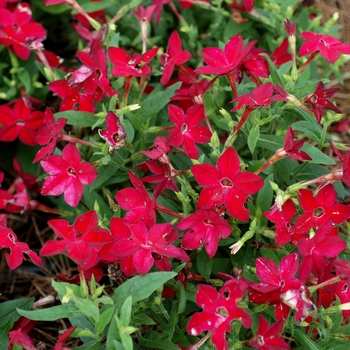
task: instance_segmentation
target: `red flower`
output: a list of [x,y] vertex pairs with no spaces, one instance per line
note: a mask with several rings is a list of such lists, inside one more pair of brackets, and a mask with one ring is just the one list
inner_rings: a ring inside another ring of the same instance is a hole
[[53,219],[48,221],[48,226],[55,232],[55,240],[50,240],[46,242],[40,251],[40,256],[52,256],[66,252],[71,259],[85,270],[95,266],[100,260],[97,254],[104,244],[114,241],[108,230],[99,228],[98,225],[98,217],[95,211],[91,210],[77,217],[72,226],[67,220],[59,219]]
[[280,320],[274,323],[270,327],[268,322],[263,315],[259,314],[259,322],[256,336],[248,342],[250,347],[254,349],[266,350],[277,349],[281,350],[284,349],[290,349],[290,346],[279,336],[282,330],[283,326],[283,322],[284,321]]
[[50,176],[45,179],[41,192],[42,195],[53,195],[57,196],[64,193],[64,199],[70,206],[75,207],[78,205],[84,191],[84,186],[92,183],[96,179],[98,174],[95,168],[89,162],[81,162],[81,156],[76,146],[72,144],[67,144],[62,151],[62,156],[54,155],[49,156],[40,162],[43,168]]
[[151,18],[156,8],[156,5],[151,5],[145,8],[141,5],[139,5],[137,10],[132,10],[132,12],[136,18],[140,21],[146,21],[150,22],[151,20]]
[[196,312],[191,318],[186,328],[187,332],[191,335],[196,336],[205,331],[212,331],[212,341],[216,348],[222,350],[228,350],[228,343],[226,339],[226,332],[231,332],[231,322],[234,320],[240,320],[245,328],[250,328],[252,323],[250,315],[243,309],[237,305],[244,295],[245,290],[247,286],[244,282],[237,280],[231,280],[226,282],[219,292],[212,286],[201,284],[198,286],[198,290],[195,297],[197,305],[203,308],[203,312]]
[[188,261],[189,258],[183,249],[173,246],[172,243],[178,239],[178,233],[172,228],[171,224],[156,224],[148,228],[141,220],[135,224],[130,224],[122,218],[112,218],[110,225],[111,231],[115,241],[105,245],[99,254],[101,259],[109,261],[114,261],[121,258],[121,267],[127,276],[131,276],[135,269],[138,274],[147,274],[155,262],[154,254],[158,254],[163,257],[169,257],[176,258],[183,261]]
[[2,219],[0,226],[0,249],[6,248],[10,250],[10,253],[6,252],[5,254],[5,258],[10,270],[13,270],[20,266],[25,258],[23,255],[24,254],[29,257],[34,264],[38,266],[42,266],[43,264],[41,258],[33,251],[29,248],[28,244],[19,241],[16,235],[10,228],[6,227],[6,221]]
[[12,12],[4,8],[0,8],[0,44],[3,44],[7,46],[11,46],[16,55],[23,60],[27,60],[29,57],[31,47],[38,47],[43,48],[41,43],[46,37],[46,30],[38,23],[32,20],[32,13],[28,3],[23,2],[23,3],[18,4]]
[[[251,12],[254,6],[254,0],[240,0],[242,1],[237,0],[233,0],[233,3],[227,6],[230,8],[232,8],[236,10],[244,12]],[[237,4],[237,2],[241,3],[242,4]]]
[[35,343],[32,338],[29,334],[31,330],[35,327],[36,321],[28,319],[28,318],[21,316],[15,323],[12,328],[8,335],[8,349],[13,349],[13,347],[17,345],[25,349],[32,350],[36,349]]
[[308,315],[310,310],[314,310],[315,307],[309,299],[306,294],[307,289],[304,283],[294,277],[298,267],[298,257],[297,253],[293,253],[281,259],[280,270],[273,261],[267,258],[260,257],[256,261],[256,272],[261,281],[260,283],[252,282],[249,285],[251,290],[249,294],[249,300],[253,303],[268,303],[275,306],[275,311],[277,319],[286,319],[291,308],[297,311],[295,317],[298,322],[305,319]]
[[304,32],[300,34],[302,39],[307,41],[301,45],[299,52],[299,56],[301,57],[312,53],[317,52],[329,62],[333,63],[339,58],[341,54],[350,54],[350,44],[343,44],[340,40],[333,37],[329,35],[321,34],[310,32]]
[[248,196],[254,194],[262,188],[264,183],[262,178],[254,174],[247,171],[240,171],[240,161],[234,148],[230,147],[219,157],[216,167],[210,164],[200,164],[192,166],[191,170],[198,184],[205,187],[200,194],[198,202],[198,208],[212,208],[224,204],[229,213],[234,217],[242,221],[247,221],[249,218],[249,210],[244,207],[246,201]]
[[65,347],[64,342],[68,340],[68,339],[71,334],[77,327],[75,326],[76,327],[71,327],[67,329],[60,335],[58,340],[56,344],[55,345],[53,350],[68,350],[66,346]]
[[244,47],[243,39],[241,35],[236,35],[227,42],[225,46],[224,51],[219,48],[204,48],[202,51],[202,57],[207,66],[202,66],[195,70],[196,73],[201,74],[209,74],[224,75],[228,73],[233,71],[242,61],[248,54],[253,47],[254,43],[249,43]]
[[132,172],[128,171],[129,178],[134,188],[130,187],[120,190],[116,193],[115,197],[117,201],[121,208],[128,211],[126,215],[125,214],[125,219],[131,223],[135,223],[142,220],[150,228],[156,221],[155,204],[155,200],[150,197],[147,192],[141,180]]
[[154,197],[156,198],[167,188],[177,193],[179,190],[173,178],[176,176],[176,171],[172,171],[169,164],[163,164],[159,165],[158,163],[154,161],[149,160],[144,163],[154,175],[146,176],[142,178],[142,182],[157,184],[154,190]]
[[175,67],[183,64],[191,58],[191,55],[188,50],[182,51],[182,46],[181,39],[177,31],[173,31],[168,41],[168,45],[165,54],[161,55],[160,60],[163,67],[163,73],[160,81],[164,86],[168,83],[175,68]]
[[182,247],[186,249],[196,249],[203,245],[210,258],[213,258],[218,248],[220,238],[228,238],[232,231],[231,227],[224,218],[220,217],[216,211],[212,209],[197,209],[194,214],[189,215],[178,223],[177,228],[181,230],[186,230],[182,239]]
[[281,44],[281,45],[277,47],[274,51],[271,56],[271,59],[277,67],[283,64],[292,60],[292,57],[290,53],[288,53],[288,38],[285,38]]
[[[336,291],[335,290],[335,295],[340,299],[341,303],[341,304],[348,303],[350,302],[350,293],[349,282],[347,281],[342,281],[338,283]],[[350,315],[350,310],[342,310],[342,315],[345,319],[349,317]]]
[[56,93],[58,97],[62,98],[60,105],[60,111],[75,110],[94,113],[95,111],[95,107],[94,100],[101,100],[103,97],[102,90],[98,91],[98,96],[92,96],[85,93],[81,92],[82,86],[83,88],[83,83],[78,84],[75,86],[70,86],[67,80],[58,80],[52,82],[48,84],[49,89],[55,93]]
[[113,112],[109,111],[105,119],[107,131],[99,129],[98,131],[101,138],[105,140],[110,145],[109,150],[110,153],[113,153],[115,149],[119,149],[119,148],[123,147],[126,141],[126,133],[124,127],[120,123],[118,116]]
[[316,196],[314,196],[312,191],[305,189],[299,190],[298,195],[299,202],[301,207],[304,211],[297,219],[295,225],[295,232],[300,234],[309,232],[311,228],[317,228],[324,224],[329,218],[335,224],[340,224],[346,221],[350,216],[350,207],[344,204],[336,203],[337,199],[337,195],[332,184],[329,184],[322,187],[318,192]]
[[333,258],[337,256],[346,248],[346,242],[342,238],[338,237],[338,230],[333,225],[331,219],[328,219],[323,225],[318,228],[314,236],[309,238],[301,238],[298,242],[298,249],[300,254],[303,258],[299,267],[299,279],[305,281],[310,277],[311,271],[315,277],[319,277],[322,273],[327,265],[328,262],[326,258]]
[[119,77],[125,77],[134,76],[138,77],[150,75],[152,71],[152,69],[148,64],[155,56],[159,48],[154,48],[145,52],[145,53],[141,55],[137,54],[127,54],[123,49],[116,47],[108,47],[108,53],[110,60],[114,66],[112,69],[112,75]]
[[286,155],[293,159],[300,160],[312,160],[312,159],[309,155],[302,151],[300,151],[300,149],[304,144],[306,140],[302,139],[294,141],[294,133],[291,127],[289,126],[287,130],[286,136],[284,141],[283,150]]
[[342,113],[332,102],[327,99],[331,97],[340,89],[336,88],[325,89],[324,84],[320,81],[318,83],[314,92],[306,97],[305,103],[308,103],[312,105],[312,108],[316,118],[317,122],[320,123],[325,109],[329,109],[337,113]]
[[171,150],[171,146],[169,146],[167,138],[163,136],[157,136],[154,141],[153,145],[146,151],[142,151],[140,152],[148,157],[153,160],[158,160],[162,163],[168,164],[169,162],[168,154]]
[[33,111],[29,108],[28,108],[23,98],[19,98],[14,103],[13,110],[7,105],[0,106],[0,124],[3,124],[0,128],[0,141],[10,142],[15,140],[18,136],[21,142],[30,146],[35,146],[37,143],[35,139],[36,131],[44,124],[43,117],[44,113],[40,111]]
[[50,108],[46,108],[44,116],[44,121],[45,125],[38,130],[35,136],[35,138],[38,144],[45,147],[41,148],[36,155],[33,161],[35,163],[44,158],[44,157],[53,153],[56,147],[57,142],[65,125],[67,120],[64,118],[59,118],[56,123],[52,112]]
[[[196,4],[192,1],[194,0],[179,0],[179,3],[180,7],[184,9],[189,8],[195,5]],[[210,3],[210,0],[199,0],[203,2]]]
[[209,142],[212,134],[207,127],[199,125],[204,119],[204,105],[195,105],[190,107],[185,114],[183,110],[180,107],[170,104],[168,108],[169,120],[175,123],[175,127],[170,130],[168,137],[168,144],[171,146],[178,147],[182,145],[183,150],[187,156],[193,159],[198,159],[198,150],[195,143],[203,144]]
[[292,235],[294,231],[291,221],[293,220],[295,213],[296,215],[297,210],[292,200],[290,198],[283,204],[281,212],[275,204],[269,211],[264,213],[264,216],[272,222],[276,224],[276,235],[275,240],[277,247],[288,243],[292,241]]

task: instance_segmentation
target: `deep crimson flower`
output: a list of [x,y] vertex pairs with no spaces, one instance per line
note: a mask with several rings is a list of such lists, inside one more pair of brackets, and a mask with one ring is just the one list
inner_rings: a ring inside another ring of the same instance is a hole
[[227,42],[225,46],[224,51],[219,48],[204,48],[202,51],[202,57],[207,66],[201,66],[194,71],[199,74],[209,74],[224,75],[233,71],[242,61],[248,54],[256,42],[248,43],[245,47],[244,45],[242,36],[238,34],[232,38]]
[[288,20],[288,19],[283,23],[285,24],[285,28],[288,36],[291,37],[291,36],[295,36],[296,32],[296,23],[293,23]]
[[108,47],[108,53],[109,57],[114,67],[112,69],[112,75],[119,77],[125,77],[134,76],[138,77],[150,75],[153,69],[148,65],[150,61],[154,58],[159,48],[154,48],[145,52],[145,53],[141,55],[137,54],[127,54],[123,49],[116,47]]
[[62,98],[60,105],[60,111],[75,110],[94,113],[95,111],[95,107],[94,100],[102,100],[103,96],[102,90],[97,90],[98,96],[92,96],[82,92],[83,83],[78,84],[75,86],[70,86],[67,80],[63,79],[64,80],[57,80],[49,83],[48,86],[50,90],[57,94],[58,97]]
[[176,258],[183,261],[188,261],[189,258],[183,249],[175,247],[172,243],[178,239],[178,234],[169,223],[152,225],[148,230],[146,225],[141,221],[134,224],[129,224],[126,220],[119,218],[112,218],[110,225],[111,232],[115,241],[104,246],[99,255],[102,260],[113,261],[121,259],[121,267],[127,276],[131,276],[135,269],[138,274],[145,274],[149,272],[155,261],[153,254],[159,254],[160,256]]
[[42,195],[52,195],[57,196],[64,193],[64,199],[70,206],[75,207],[78,205],[84,191],[84,186],[92,183],[96,179],[98,174],[95,168],[89,162],[81,162],[81,156],[78,150],[74,144],[67,144],[62,151],[62,156],[54,155],[49,156],[40,162],[43,168],[50,176],[45,179],[41,192]]
[[195,297],[197,305],[203,308],[203,312],[197,312],[192,316],[187,325],[186,329],[189,334],[196,336],[205,331],[211,331],[212,333],[211,339],[216,348],[222,350],[228,350],[228,343],[226,339],[226,332],[231,332],[231,322],[234,320],[240,320],[245,328],[251,328],[252,321],[249,313],[237,305],[244,295],[247,286],[244,282],[237,280],[231,280],[224,283],[222,288],[218,291],[212,286],[201,284],[198,286],[198,290]]
[[234,2],[227,7],[232,8],[239,11],[245,12],[249,12],[253,9],[254,5],[254,0],[231,0]]
[[335,154],[340,160],[342,164],[342,174],[341,179],[349,188],[350,186],[350,153],[349,151],[345,153],[341,152],[337,149],[336,148],[332,142],[330,140],[330,145],[332,149]]
[[329,184],[322,187],[314,197],[313,191],[305,189],[299,190],[298,194],[298,198],[300,205],[304,212],[297,219],[295,225],[295,232],[300,234],[309,232],[311,228],[318,228],[322,225],[329,219],[335,224],[340,224],[346,221],[350,216],[350,207],[344,204],[337,203],[337,195],[333,185]]
[[[41,50],[41,56],[43,56],[46,60],[50,67],[57,68],[59,67],[64,70],[66,69],[63,64],[64,60],[53,52],[48,50]],[[37,54],[36,60],[39,62],[43,63],[42,57],[41,57],[38,55]]]
[[200,164],[192,166],[191,170],[198,184],[205,187],[200,193],[197,208],[212,208],[224,204],[229,213],[234,217],[242,221],[247,221],[249,218],[249,210],[244,207],[246,201],[248,196],[254,194],[262,188],[264,183],[263,179],[256,175],[247,171],[240,171],[240,160],[234,148],[230,147],[219,157],[216,167],[210,164]]
[[128,211],[126,215],[125,214],[125,219],[131,223],[135,223],[139,221],[145,222],[148,227],[151,227],[156,221],[155,204],[155,200],[150,197],[145,188],[141,180],[132,172],[128,171],[129,178],[134,188],[130,187],[120,190],[116,193],[115,197],[117,201],[121,208]]
[[347,279],[349,284],[350,282],[350,262],[346,260],[341,260],[338,258],[336,258],[334,262],[334,265],[338,274],[342,275],[342,277]]
[[279,66],[283,64],[292,60],[292,57],[290,53],[288,53],[288,38],[285,38],[281,44],[281,45],[277,47],[274,51],[271,56],[271,59],[276,66]]
[[[347,281],[342,281],[337,284],[337,288],[335,292],[335,295],[340,299],[341,303],[341,304],[348,303],[350,302],[350,293],[349,282]],[[349,317],[350,315],[350,310],[342,310],[342,315],[345,319]]]
[[141,5],[139,5],[137,9],[138,10],[132,10],[132,12],[136,18],[137,19],[140,21],[146,21],[150,22],[151,20],[151,18],[156,8],[156,5],[151,5],[145,8]]
[[[235,71],[236,75],[235,76],[237,81],[240,82],[242,81],[245,73],[252,80],[256,82],[257,81],[257,77],[268,78],[270,74],[268,64],[265,58],[260,54],[265,52],[267,52],[263,50],[258,48],[252,47],[252,48],[245,58],[243,60],[241,64],[237,67],[237,71]],[[254,41],[249,44],[255,45],[256,41]]]
[[300,149],[304,144],[306,140],[307,139],[302,139],[294,141],[294,133],[291,127],[289,125],[285,138],[283,147],[283,151],[287,154],[286,155],[293,159],[300,160],[312,160],[312,159],[309,155],[302,151],[300,151]]
[[317,52],[329,62],[333,63],[339,58],[341,54],[350,54],[350,44],[343,44],[340,40],[333,37],[329,35],[321,34],[310,32],[304,32],[300,34],[302,39],[307,41],[301,45],[299,52],[300,57],[311,54]]
[[168,144],[171,146],[178,147],[182,145],[183,150],[187,156],[193,159],[198,159],[198,149],[195,143],[203,144],[209,142],[211,137],[211,132],[207,127],[200,125],[204,118],[204,105],[195,105],[190,107],[185,114],[183,110],[179,107],[171,104],[168,107],[169,118],[171,122],[175,123],[175,127],[170,130],[168,137]]
[[182,51],[182,44],[180,36],[177,31],[173,31],[168,41],[168,45],[166,51],[160,58],[161,63],[163,66],[163,73],[160,81],[164,86],[168,83],[175,68],[175,66],[179,66],[183,64],[188,61],[192,57],[188,50]]
[[43,26],[36,22],[32,18],[32,12],[28,3],[22,2],[15,7],[16,8],[12,12],[5,8],[0,8],[0,16],[1,20],[0,25],[0,44],[4,44],[6,46],[11,46],[16,55],[23,60],[27,60],[29,57],[31,48],[43,48],[41,43],[46,37],[46,31]]
[[319,277],[327,265],[328,262],[326,258],[334,258],[346,248],[346,241],[339,237],[337,228],[333,226],[331,218],[329,219],[317,229],[315,235],[309,238],[301,238],[298,242],[297,246],[300,254],[303,257],[299,267],[299,279],[305,281],[310,277],[311,271],[315,277]]
[[275,203],[269,211],[264,213],[264,216],[276,225],[276,235],[275,240],[277,247],[288,243],[292,241],[292,235],[294,231],[292,224],[292,221],[297,210],[292,200],[288,199],[283,205],[280,211]]
[[177,224],[177,228],[181,230],[186,230],[182,239],[182,247],[190,250],[199,248],[203,245],[210,258],[213,258],[217,250],[219,244],[220,238],[228,238],[232,231],[232,228],[224,218],[219,216],[215,210],[211,209],[197,209],[194,214],[189,215]]
[[155,139],[153,144],[148,150],[139,152],[153,160],[157,160],[161,162],[162,163],[168,164],[169,162],[168,153],[170,152],[171,148],[166,137],[162,136],[157,136]]
[[8,104],[0,106],[0,124],[3,124],[0,128],[0,141],[10,142],[15,140],[18,136],[21,142],[30,146],[35,146],[37,143],[35,139],[36,130],[44,125],[43,117],[44,113],[40,111],[32,111],[26,104],[24,98],[19,98],[14,102],[13,111]]
[[154,190],[154,197],[157,198],[165,189],[169,189],[177,193],[179,190],[175,182],[174,178],[176,175],[176,171],[173,171],[169,165],[170,164],[159,164],[154,161],[148,160],[144,163],[154,175],[145,176],[140,180],[147,183],[157,184]]
[[250,288],[249,299],[252,303],[267,303],[275,306],[275,312],[277,319],[286,319],[290,309],[296,310],[295,318],[298,323],[303,320],[308,316],[310,311],[316,308],[307,296],[307,289],[304,283],[294,277],[298,267],[298,257],[297,253],[293,253],[281,259],[280,270],[272,260],[261,257],[256,260],[256,272],[261,281],[260,283],[252,282],[249,285]]
[[14,183],[16,187],[17,185],[16,191],[19,191],[18,184],[21,183],[25,186],[20,190],[22,191],[28,189],[29,189],[36,192],[40,192],[40,190],[41,186],[37,180],[37,176],[33,175],[34,174],[26,173],[24,172],[20,163],[17,157],[14,157],[13,162],[13,169],[14,169],[18,176],[15,180]]
[[[184,9],[189,8],[195,5],[195,2],[192,0],[179,0],[179,3],[180,7]],[[208,3],[210,3],[210,0],[200,0],[200,1]]]
[[308,103],[312,105],[312,108],[316,118],[317,122],[320,123],[324,113],[324,109],[329,109],[337,113],[342,113],[341,110],[336,107],[333,103],[328,100],[328,98],[332,97],[336,92],[340,90],[339,88],[335,88],[325,89],[323,82],[319,81],[314,92],[306,97],[305,103]]
[[95,266],[100,260],[97,255],[99,250],[106,244],[114,240],[108,231],[109,230],[98,228],[98,216],[94,210],[91,210],[77,217],[73,225],[69,225],[69,221],[62,219],[53,219],[48,221],[48,226],[55,232],[55,240],[50,240],[46,242],[40,251],[40,256],[52,256],[66,252],[71,259],[85,270]]
[[153,0],[152,5],[154,5],[156,6],[155,13],[155,23],[158,24],[161,17],[163,6],[163,5],[168,3],[172,0]]
[[106,122],[106,126],[107,130],[103,130],[99,129],[98,131],[101,138],[105,140],[109,145],[109,153],[113,153],[115,149],[118,149],[124,146],[126,141],[126,133],[124,127],[120,123],[118,116],[113,112],[109,111],[107,115],[105,120]]
[[36,155],[33,161],[35,163],[44,158],[44,157],[53,153],[56,147],[57,142],[66,123],[67,119],[63,118],[59,118],[56,123],[53,113],[50,108],[46,108],[44,116],[44,121],[45,125],[38,130],[35,136],[35,139],[38,144],[45,147],[41,148]]
[[28,244],[19,241],[15,233],[11,229],[6,226],[6,221],[2,218],[0,226],[0,249],[6,248],[10,250],[10,253],[6,252],[5,254],[5,258],[10,270],[13,270],[20,266],[25,258],[24,253],[36,266],[42,266],[43,264],[41,258],[33,251],[29,248]]
[[37,348],[34,341],[30,335],[29,337],[29,332],[35,327],[36,321],[28,319],[28,318],[21,316],[15,323],[11,329],[8,334],[8,349],[13,349],[14,346],[19,346],[27,350],[34,350]]
[[274,323],[270,327],[268,322],[263,315],[259,314],[259,320],[257,332],[256,336],[248,342],[250,347],[254,349],[266,350],[277,349],[281,350],[284,349],[290,349],[290,346],[280,336],[283,326],[283,322],[284,321],[280,320]]
[[68,84],[71,86],[75,86],[83,82],[82,91],[87,94],[94,96],[97,101],[101,101],[95,97],[103,94],[111,97],[118,92],[113,90],[112,90],[108,79],[107,68],[107,57],[100,43],[95,41],[91,46],[90,53],[84,52],[77,52],[77,56],[83,64],[83,65],[73,72],[68,74]]

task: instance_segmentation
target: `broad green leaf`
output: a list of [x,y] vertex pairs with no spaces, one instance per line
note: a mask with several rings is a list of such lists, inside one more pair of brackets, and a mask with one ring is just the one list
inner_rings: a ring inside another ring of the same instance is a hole
[[250,131],[247,142],[248,144],[249,149],[252,154],[253,154],[260,134],[260,129],[258,125],[255,125]]
[[[273,197],[273,191],[270,184],[270,181],[274,181],[274,176],[275,175],[271,174],[264,180],[264,185],[258,193],[256,200],[256,208],[260,207],[262,214],[270,209],[272,203]],[[267,223],[267,219],[263,216],[262,216],[260,224],[262,225],[260,226],[265,226]]]
[[335,164],[334,160],[325,154],[320,150],[312,145],[308,143],[305,143],[301,149],[303,151],[307,153],[312,159],[310,162],[312,163],[329,165],[333,165]]
[[123,327],[127,327],[129,325],[130,321],[132,306],[132,298],[130,295],[124,302],[120,310],[120,320]]
[[284,86],[283,79],[280,75],[274,64],[270,58],[266,53],[261,53],[260,55],[264,57],[267,61],[269,65],[270,70],[270,74],[272,81],[275,85],[279,85],[283,88]]
[[58,112],[54,114],[55,119],[62,118],[66,118],[67,120],[67,124],[77,126],[86,127],[90,127],[94,125],[99,118],[97,117],[92,113],[78,111],[70,110],[71,111]]
[[41,321],[52,321],[64,318],[74,317],[81,316],[81,312],[75,305],[71,304],[63,304],[58,306],[54,306],[46,309],[34,310],[29,311],[20,309],[17,309],[17,312],[22,316],[24,316],[32,320]]
[[0,312],[0,325],[6,323],[11,317],[14,322],[18,320],[20,316],[17,311],[16,309],[29,310],[30,310],[32,306],[34,301],[34,297],[30,298],[28,298],[12,300],[4,302],[3,301],[0,305],[1,314]]
[[117,173],[119,168],[118,166],[111,164],[107,164],[109,165],[99,167],[98,170],[98,176],[97,178],[89,187],[90,192],[95,190],[102,186],[102,185]]
[[197,268],[199,273],[208,281],[210,277],[212,270],[212,260],[209,256],[205,249],[202,249],[199,253],[197,257]]
[[161,333],[158,333],[154,331],[153,331],[146,333],[144,337],[141,341],[141,345],[143,345],[148,348],[152,348],[162,350],[179,350],[178,346],[173,343],[167,339],[165,334]]
[[118,304],[125,300],[129,296],[131,296],[134,303],[142,300],[150,296],[154,291],[165,283],[172,278],[176,276],[176,273],[172,272],[154,272],[144,275],[140,276],[136,276],[130,279],[121,285],[116,289],[112,298],[115,304]]
[[261,134],[258,139],[257,142],[257,146],[263,148],[273,151],[275,151],[278,149],[283,147],[283,145],[284,137],[282,136],[267,135]]
[[105,348],[101,342],[99,341],[93,340],[88,342],[83,345],[76,347],[74,347],[74,350],[105,350]]
[[141,108],[134,113],[142,122],[148,119],[155,117],[163,107],[164,107],[170,102],[170,98],[174,96],[177,89],[181,86],[181,82],[172,85],[165,90],[149,95],[141,104]]
[[186,308],[187,302],[187,295],[184,287],[181,282],[177,281],[176,284],[177,294],[179,301],[177,313],[180,314],[184,312]]
[[138,325],[152,325],[156,324],[155,321],[145,314],[140,314],[133,317],[133,324],[137,326]]
[[126,134],[126,141],[131,144],[134,138],[135,132],[131,122],[127,119],[124,119],[122,123],[123,126],[125,130]]
[[3,350],[8,349],[8,332],[12,329],[14,322],[13,318],[10,316],[5,323],[0,325],[0,343]]

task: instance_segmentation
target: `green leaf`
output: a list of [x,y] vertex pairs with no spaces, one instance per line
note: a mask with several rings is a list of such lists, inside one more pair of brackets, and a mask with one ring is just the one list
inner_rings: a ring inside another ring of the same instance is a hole
[[115,304],[119,304],[129,296],[131,296],[134,303],[142,300],[150,296],[154,291],[165,283],[172,278],[174,278],[177,274],[173,272],[153,272],[146,275],[136,276],[130,279],[124,283],[116,289],[112,298]]
[[11,317],[9,317],[5,323],[0,325],[0,343],[3,350],[8,349],[8,332],[12,329],[14,322],[13,318]]
[[31,298],[28,298],[12,300],[4,302],[3,301],[0,305],[1,312],[0,317],[0,325],[1,325],[7,322],[11,317],[14,322],[15,322],[19,319],[20,315],[17,311],[16,309],[30,310],[32,306],[34,301],[34,297]]
[[[322,128],[318,125],[316,121],[298,121],[291,125],[293,131],[296,130],[301,131],[309,138],[313,140],[318,143],[320,139],[322,131]],[[326,139],[330,139],[329,135],[326,135],[329,137]]]
[[208,281],[210,277],[212,270],[212,260],[209,256],[205,249],[202,249],[199,253],[197,257],[197,268],[199,273]]
[[248,144],[249,149],[252,154],[253,154],[260,134],[260,129],[258,125],[255,125],[250,131],[247,142]]
[[258,147],[263,147],[261,148],[267,149],[272,151],[276,151],[278,149],[283,147],[284,136],[280,136],[268,135],[261,134],[258,139],[257,142]]
[[176,282],[176,286],[177,294],[179,301],[177,313],[180,314],[184,312],[186,308],[187,302],[187,294],[185,289],[181,282],[177,281]]
[[284,85],[283,80],[271,59],[270,59],[269,55],[265,53],[261,53],[260,56],[264,56],[267,61],[269,65],[270,70],[270,74],[272,81],[275,85],[280,85],[283,89]]
[[167,339],[165,335],[162,333],[158,333],[154,331],[153,331],[146,333],[144,337],[141,341],[141,345],[143,345],[148,348],[152,348],[160,350],[179,350],[178,346],[173,343]]
[[89,186],[89,191],[93,191],[101,187],[102,185],[116,174],[119,168],[118,166],[111,164],[107,164],[109,165],[99,167],[98,170],[98,176],[96,180]]
[[304,349],[311,350],[320,350],[320,349],[317,344],[304,333],[298,329],[296,327],[293,332],[293,336],[297,344],[303,346]]
[[312,163],[329,165],[333,165],[335,164],[334,160],[325,154],[320,150],[312,145],[308,143],[304,143],[303,148],[302,146],[301,150],[307,153],[312,159],[310,162]]
[[81,316],[81,312],[75,305],[71,304],[65,304],[56,306],[45,309],[35,310],[30,311],[19,309],[16,311],[22,316],[24,316],[32,320],[41,321],[52,321],[57,320],[63,318],[67,318],[72,317]]
[[156,324],[155,321],[145,314],[140,314],[133,317],[133,324],[136,325],[152,325]]
[[[263,187],[258,193],[256,200],[256,208],[260,207],[262,214],[270,209],[272,203],[273,197],[273,191],[270,184],[270,181],[274,181],[274,176],[275,175],[271,174],[264,180],[264,185]],[[266,225],[268,220],[263,216],[262,217],[260,223],[261,227]]]
[[67,124],[76,126],[87,127],[92,127],[96,122],[99,118],[97,117],[92,113],[69,110],[71,111],[59,112],[54,114],[55,119],[62,118],[66,118],[67,120]]
[[129,119],[124,119],[122,123],[122,125],[125,129],[126,135],[126,141],[131,144],[134,138],[135,132],[132,124]]
[[160,111],[164,107],[170,102],[170,98],[174,96],[176,90],[180,88],[181,82],[172,85],[165,90],[149,95],[141,104],[141,108],[134,113],[142,121],[155,117]]
[[123,327],[127,327],[129,324],[131,315],[132,305],[132,298],[130,295],[124,302],[121,308],[120,313],[120,320]]
[[105,348],[101,342],[99,341],[93,340],[88,342],[83,345],[75,347],[74,346],[74,350],[105,350]]

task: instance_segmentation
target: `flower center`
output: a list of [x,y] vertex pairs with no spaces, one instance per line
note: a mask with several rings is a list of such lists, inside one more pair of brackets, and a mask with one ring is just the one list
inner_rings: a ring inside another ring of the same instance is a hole
[[226,309],[224,308],[219,308],[217,311],[218,314],[224,317],[227,317],[228,315],[228,313]]
[[209,219],[205,219],[204,221],[205,225],[213,226],[213,222]]
[[181,132],[182,134],[186,132],[187,130],[187,125],[185,124],[183,124],[181,128]]
[[321,208],[317,208],[313,213],[313,215],[317,217],[321,217],[324,213],[325,211]]
[[18,120],[16,123],[16,125],[23,126],[25,125],[25,122],[22,120]]
[[68,175],[76,177],[76,172],[74,168],[73,167],[69,167],[67,170]]
[[232,181],[227,178],[225,178],[221,180],[221,185],[225,187],[232,187],[233,184]]

